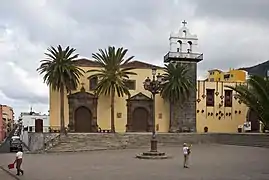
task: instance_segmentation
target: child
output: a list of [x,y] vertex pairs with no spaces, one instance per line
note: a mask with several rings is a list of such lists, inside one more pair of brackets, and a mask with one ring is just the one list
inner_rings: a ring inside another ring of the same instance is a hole
[[19,176],[21,172],[22,176],[24,173],[24,172],[21,168],[22,161],[23,157],[23,153],[22,150],[23,152],[22,148],[18,148],[18,150],[16,154],[16,159],[14,163],[15,164],[16,163],[17,174],[15,174]]
[[188,160],[190,153],[190,147],[188,147],[186,143],[183,144],[183,148],[184,162],[184,168],[188,168],[187,163],[188,165]]

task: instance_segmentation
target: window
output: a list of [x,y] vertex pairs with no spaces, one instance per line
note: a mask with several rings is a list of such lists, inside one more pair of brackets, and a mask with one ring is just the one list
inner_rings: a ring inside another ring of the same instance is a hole
[[182,41],[178,40],[179,48],[177,48],[177,52],[182,52]]
[[135,90],[136,88],[136,81],[134,80],[126,80],[125,84],[128,88],[130,90]]
[[91,91],[95,90],[96,86],[97,88],[98,81],[98,77],[91,77],[89,80],[89,90]]
[[33,127],[29,127],[29,132],[32,132],[33,131]]
[[191,54],[192,50],[192,42],[190,41],[188,41],[189,47],[189,51]]
[[214,91],[216,90],[212,89],[206,89],[206,106],[214,106]]
[[183,35],[185,38],[187,33],[186,30],[183,30]]
[[227,107],[232,107],[232,90],[225,90],[225,97],[224,101],[225,99],[224,106]]
[[224,77],[224,79],[229,79],[230,78],[230,74],[225,74]]

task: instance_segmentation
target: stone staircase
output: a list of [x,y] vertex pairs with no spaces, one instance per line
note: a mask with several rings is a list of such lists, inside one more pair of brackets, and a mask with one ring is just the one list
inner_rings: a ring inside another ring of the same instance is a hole
[[[148,147],[150,146],[151,133],[118,133],[114,134],[110,133],[70,133],[66,136],[56,136],[56,137],[51,145],[47,144],[45,151],[49,153],[52,152],[73,152],[86,151],[116,149],[130,149]],[[192,144],[218,144],[235,145],[244,146],[269,147],[269,134],[246,134],[242,133],[238,134],[218,133],[160,133],[157,135],[158,143],[158,147],[165,146],[181,146],[184,142]]]
[[[149,147],[150,143],[151,133],[124,133],[120,134],[116,133],[117,134],[105,133],[71,133],[66,136],[62,137],[61,138],[58,143],[51,147],[46,150],[46,152],[68,152],[89,151],[96,150],[119,149],[124,149],[128,148],[129,149],[145,147]],[[194,144],[199,143],[209,143],[212,141],[209,136],[201,134],[173,134],[165,133],[163,134],[158,134],[157,138],[159,142],[157,146],[182,146],[183,143],[186,142]]]

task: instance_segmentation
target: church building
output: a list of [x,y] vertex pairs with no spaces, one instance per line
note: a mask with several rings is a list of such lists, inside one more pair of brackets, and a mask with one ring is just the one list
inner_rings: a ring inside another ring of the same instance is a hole
[[[193,90],[188,101],[185,102],[182,108],[172,111],[175,113],[170,113],[170,107],[169,102],[163,100],[160,95],[156,95],[155,106],[155,112],[153,109],[153,101],[151,93],[144,89],[143,83],[147,77],[152,77],[152,69],[156,68],[158,73],[163,74],[163,68],[155,65],[136,60],[130,63],[129,66],[135,67],[136,76],[131,75],[128,84],[131,95],[131,97],[115,97],[115,122],[116,132],[149,132],[154,128],[159,132],[176,132],[180,129],[186,129],[190,132],[237,132],[238,126],[243,125],[246,120],[247,110],[246,106],[233,97],[235,93],[225,87],[226,84],[233,85],[237,83],[228,83],[197,81],[197,63],[203,60],[203,54],[198,52],[198,39],[196,35],[191,34],[186,25],[187,21],[183,21],[183,26],[176,32],[171,33],[169,38],[170,44],[170,50],[164,57],[164,63],[171,63],[176,62],[185,63],[189,66],[191,79],[195,84],[197,88]],[[110,96],[97,96],[93,93],[97,83],[97,78],[90,78],[91,74],[87,73],[80,78],[80,83],[78,89],[74,89],[70,94],[66,94],[64,99],[65,105],[65,123],[72,132],[93,132],[106,131],[110,129]],[[50,88],[50,126],[54,128],[56,127],[60,128],[60,93],[55,91]],[[92,69],[97,69],[102,68],[91,59],[80,59],[76,61],[77,65],[85,71]],[[156,126],[153,128],[153,116],[155,116]]]

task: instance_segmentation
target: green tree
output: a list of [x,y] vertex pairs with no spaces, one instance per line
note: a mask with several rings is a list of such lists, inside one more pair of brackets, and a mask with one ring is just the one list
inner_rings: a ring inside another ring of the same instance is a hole
[[236,96],[245,104],[258,115],[259,119],[263,124],[265,129],[269,129],[269,79],[261,76],[254,75],[249,77],[251,78],[247,80],[247,84],[243,84],[235,86],[236,87],[230,86],[225,86],[227,87],[236,92],[237,92]]
[[173,129],[176,127],[182,127],[182,122],[178,119],[180,116],[180,112],[178,109],[182,108],[183,103],[186,101],[195,87],[194,81],[193,83],[189,75],[189,70],[188,66],[181,63],[170,63],[165,65],[164,72],[163,76],[164,80],[163,86],[161,91],[160,94],[163,99],[170,102],[170,132],[174,131],[179,129]]
[[60,92],[60,115],[61,133],[65,133],[64,108],[64,101],[65,91],[70,92],[74,87],[75,89],[78,87],[79,81],[80,76],[83,76],[84,71],[80,68],[76,66],[75,61],[79,55],[74,53],[77,50],[68,46],[64,49],[58,44],[57,48],[51,47],[47,49],[46,55],[46,59],[40,61],[41,65],[37,70],[39,73],[43,75],[43,79],[46,84],[52,88],[52,90]]
[[102,69],[89,70],[88,73],[94,73],[90,77],[98,77],[98,83],[95,92],[98,96],[103,95],[110,95],[111,99],[111,132],[115,133],[115,117],[114,112],[115,98],[116,93],[118,97],[122,97],[125,95],[131,96],[129,90],[125,83],[129,78],[130,75],[135,75],[137,74],[131,71],[135,68],[129,66],[130,61],[132,60],[134,56],[129,57],[125,59],[125,56],[129,49],[118,48],[117,50],[115,47],[107,47],[109,48],[104,50],[100,49],[98,53],[94,53],[92,56],[96,62]]

